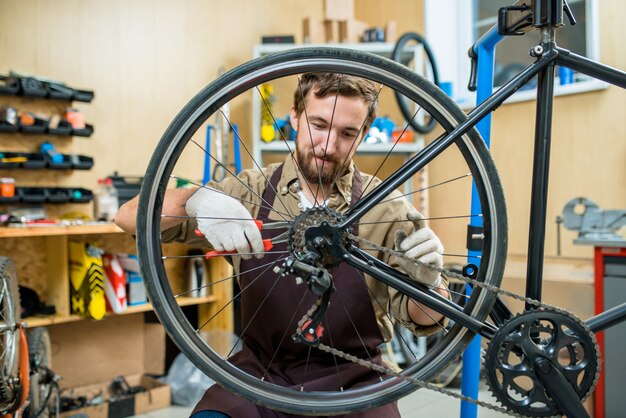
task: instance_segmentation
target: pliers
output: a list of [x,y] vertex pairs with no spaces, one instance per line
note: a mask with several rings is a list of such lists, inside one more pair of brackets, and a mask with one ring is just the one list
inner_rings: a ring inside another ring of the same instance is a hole
[[[273,229],[289,229],[291,225],[291,222],[283,221],[265,223],[259,220],[253,219],[254,222],[259,230],[260,231],[264,229],[268,230]],[[289,237],[289,230],[284,232],[273,238],[262,240],[265,251],[270,251],[275,244],[287,242]],[[220,256],[237,254],[237,251],[214,251],[206,252],[205,257],[207,259]],[[205,236],[200,230],[196,229],[195,234],[200,237]]]

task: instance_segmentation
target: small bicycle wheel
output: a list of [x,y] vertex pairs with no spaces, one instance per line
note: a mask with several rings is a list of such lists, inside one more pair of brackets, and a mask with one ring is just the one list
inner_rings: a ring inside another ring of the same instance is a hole
[[13,405],[19,391],[18,367],[20,334],[17,325],[20,319],[21,313],[16,268],[12,261],[7,257],[0,256],[0,371],[1,375],[0,384],[0,413],[3,413]]
[[50,336],[47,329],[43,327],[38,327],[29,330],[27,334],[30,370],[30,384],[29,403],[24,414],[26,418],[48,417],[52,416],[49,405],[57,388],[52,371],[52,356]]
[[[184,178],[197,186],[206,152],[202,135],[211,119],[226,104],[230,104],[232,124],[240,127],[239,139],[247,152],[248,168],[258,170],[264,163],[246,145],[254,130],[261,129],[259,120],[251,127],[242,119],[249,117],[249,106],[270,106],[260,100],[259,85],[273,82],[275,92],[286,91],[289,96],[298,91],[299,75],[310,72],[327,72],[353,75],[371,80],[377,86],[380,114],[396,108],[393,94],[398,92],[415,103],[415,108],[430,115],[437,123],[431,135],[411,144],[363,144],[355,156],[360,169],[381,180],[393,177],[405,160],[393,151],[408,147],[407,153],[420,151],[420,144],[442,141],[445,135],[466,119],[464,112],[437,87],[400,64],[374,55],[339,48],[304,48],[258,58],[228,72],[213,82],[192,99],[173,121],[157,146],[147,169],[140,196],[137,221],[137,241],[141,269],[150,299],[159,318],[171,337],[192,362],[224,388],[261,405],[278,410],[307,415],[328,415],[345,414],[386,404],[414,391],[418,386],[397,376],[383,376],[369,384],[344,386],[339,383],[325,390],[309,390],[298,382],[282,385],[243,370],[226,360],[238,344],[226,345],[221,339],[207,338],[205,330],[233,327],[232,307],[247,289],[243,288],[233,296],[232,287],[237,275],[211,260],[212,281],[202,287],[228,297],[209,303],[207,320],[196,323],[188,319],[182,307],[190,302],[186,297],[191,291],[181,279],[188,248],[161,243],[161,221],[172,216],[163,210],[165,191]],[[503,274],[507,237],[504,198],[495,167],[482,139],[476,130],[472,130],[431,160],[421,172],[414,175],[379,204],[384,205],[396,199],[402,199],[420,209],[445,246],[444,264],[464,262],[469,220],[482,219],[481,239],[476,240],[481,254],[471,256],[469,262],[478,266],[476,280],[498,287]],[[424,380],[431,379],[459,355],[474,335],[458,324],[446,327],[437,322],[436,326],[442,336],[426,355],[403,368],[402,375]],[[487,317],[496,298],[493,293],[477,288],[458,305],[460,310],[480,321]],[[359,221],[360,232],[369,224],[383,224],[392,233],[398,220],[390,209],[377,219],[367,212]],[[274,118],[287,112],[292,102],[278,96],[271,105]],[[287,139],[271,143],[283,152],[278,161],[295,150],[295,144]],[[299,214],[276,209],[280,218],[295,225],[294,220]],[[280,341],[274,353],[267,353],[268,369],[282,354]],[[263,266],[263,274],[268,274],[285,259],[281,257]],[[285,330],[283,334],[288,340],[300,318],[295,312],[283,312],[288,317],[296,317],[293,328]],[[373,294],[374,289],[369,289],[374,309],[387,305]],[[272,301],[270,293],[259,305],[270,304],[274,310],[281,306],[280,301]],[[367,243],[358,236],[349,240],[367,251]],[[239,338],[246,340],[247,324],[242,324]],[[471,205],[472,181],[476,186],[475,206]],[[306,225],[317,226],[323,221],[311,218]],[[335,356],[334,361],[343,364],[347,359]],[[432,203],[426,207],[422,204],[427,197]],[[363,189],[373,188],[374,184],[363,184]],[[393,318],[388,313],[386,319],[391,324]],[[259,180],[265,187],[268,178]],[[420,184],[427,174],[428,182]],[[357,334],[359,321],[354,321]]]
[[[439,86],[439,76],[435,56],[427,41],[420,35],[414,32],[407,32],[399,38],[394,47],[392,54],[392,59],[413,69],[420,74],[427,74],[426,78],[433,82],[435,85]],[[412,108],[414,103],[400,93],[396,91],[396,99],[401,112],[404,118],[416,132],[425,134],[431,132],[435,127],[437,123],[435,119],[427,115],[417,119],[414,117],[415,109]],[[422,58],[417,58],[410,54],[406,53],[407,47],[414,43],[422,46],[424,53]]]

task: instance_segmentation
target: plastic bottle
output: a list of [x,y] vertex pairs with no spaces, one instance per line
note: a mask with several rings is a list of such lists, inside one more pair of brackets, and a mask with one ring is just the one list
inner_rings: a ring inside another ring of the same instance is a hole
[[113,185],[111,177],[104,179],[98,179],[98,186],[95,197],[95,211],[94,216],[96,220],[112,222],[118,210],[119,204],[119,199],[117,190]]

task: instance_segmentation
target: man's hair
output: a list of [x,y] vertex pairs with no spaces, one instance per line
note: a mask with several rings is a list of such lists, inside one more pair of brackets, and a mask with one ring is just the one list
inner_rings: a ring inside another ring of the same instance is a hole
[[369,105],[367,118],[364,125],[362,134],[366,133],[376,116],[378,104],[378,92],[373,82],[363,78],[344,74],[319,72],[320,73],[305,73],[300,76],[299,84],[294,93],[294,107],[297,115],[300,116],[304,110],[304,99],[312,88],[317,98],[323,98],[332,95],[336,95],[348,97],[355,97],[363,99]]

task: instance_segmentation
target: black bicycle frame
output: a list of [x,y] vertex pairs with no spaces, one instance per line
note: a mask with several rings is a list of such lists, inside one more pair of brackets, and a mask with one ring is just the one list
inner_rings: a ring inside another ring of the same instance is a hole
[[[450,146],[475,127],[480,120],[489,114],[534,77],[538,75],[534,156],[532,180],[530,224],[528,254],[526,296],[541,301],[549,165],[555,65],[559,65],[626,89],[626,73],[583,57],[556,46],[554,42],[554,27],[542,28],[542,40],[537,59],[468,114],[468,118],[451,131],[441,136],[425,147],[402,167],[384,181],[369,194],[357,202],[346,214],[346,218],[338,228],[347,228],[357,222],[365,214]],[[392,274],[385,264],[368,257],[353,248],[345,257],[346,262],[365,271],[373,277],[409,295],[420,302],[474,331],[488,338],[493,335],[493,328],[487,324],[479,323],[469,316],[445,303],[436,292],[427,292],[419,286],[398,274]],[[626,303],[592,318],[587,322],[593,332],[597,332],[626,320]],[[505,306],[500,303],[499,310]]]

